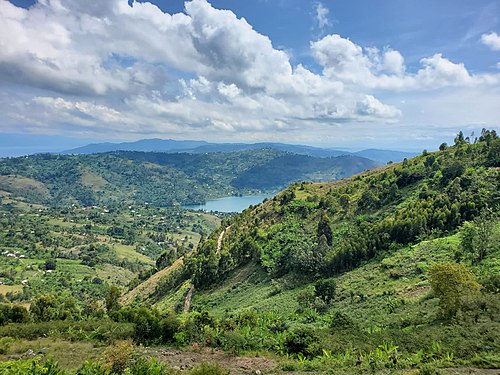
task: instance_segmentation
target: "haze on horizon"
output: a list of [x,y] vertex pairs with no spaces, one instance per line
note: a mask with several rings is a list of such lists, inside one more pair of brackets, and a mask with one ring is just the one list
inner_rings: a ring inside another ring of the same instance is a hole
[[338,148],[435,149],[439,143],[452,140],[458,130],[478,133],[482,127],[497,128],[500,115],[500,2],[480,0],[474,2],[418,0],[373,2],[356,1],[258,0],[254,2],[221,0],[161,1],[144,2],[121,0],[102,0],[90,2],[75,0],[0,0],[0,138],[0,149],[30,147],[48,151],[67,149],[92,142],[127,141],[149,138],[193,139],[214,142],[280,142]]

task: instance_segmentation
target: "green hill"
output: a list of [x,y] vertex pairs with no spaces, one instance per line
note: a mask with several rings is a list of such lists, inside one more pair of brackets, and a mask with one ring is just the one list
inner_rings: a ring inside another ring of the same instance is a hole
[[353,156],[333,158],[317,158],[268,149],[235,152],[202,154],[174,154],[147,152],[119,152],[89,155],[59,155],[43,154],[17,158],[0,159],[0,190],[31,203],[39,203],[53,206],[117,204],[128,203],[147,203],[157,206],[165,206],[202,203],[207,199],[230,195],[278,190],[295,181],[311,181],[334,180],[375,167],[377,163],[364,158]]
[[[34,342],[49,346],[57,359],[68,362],[67,351],[54,349],[75,340],[81,348],[90,341],[107,362],[91,361],[81,367],[79,373],[108,373],[117,362],[137,373],[171,373],[201,362],[214,361],[235,373],[344,373],[427,374],[497,373],[500,366],[500,221],[498,216],[500,200],[500,140],[494,131],[485,131],[474,144],[458,135],[454,146],[406,160],[334,182],[295,183],[271,199],[228,219],[206,237],[193,237],[190,247],[178,242],[177,251],[160,239],[155,231],[165,219],[149,205],[122,208],[118,217],[98,218],[100,223],[87,228],[87,210],[80,208],[77,240],[83,242],[93,233],[95,239],[115,244],[113,256],[92,248],[102,262],[111,265],[115,255],[154,257],[156,267],[138,276],[121,297],[115,286],[109,286],[99,295],[87,285],[85,293],[91,292],[94,309],[82,306],[63,292],[64,279],[58,285],[61,296],[37,296],[29,312],[20,306],[1,304],[0,338],[3,352],[12,355]],[[29,215],[17,211],[17,216],[3,215],[3,222],[11,226],[1,234],[6,242],[34,242],[39,230],[62,232],[67,222],[56,222],[36,211]],[[79,267],[61,259],[57,266],[76,273],[107,271],[108,278],[114,276],[116,268],[80,267],[89,260],[85,246]],[[141,153],[118,156],[129,163],[167,165],[167,155]],[[184,158],[169,166],[189,176],[202,163],[209,168],[213,161]],[[205,235],[213,222],[194,213],[185,222]],[[122,247],[131,228],[151,246]],[[52,188],[40,186],[31,174],[21,180],[29,189],[46,195]],[[24,276],[16,272],[38,272],[12,263],[6,281]],[[90,189],[106,185],[94,170],[85,177]],[[180,213],[165,214],[171,231],[176,229]],[[46,217],[35,233],[29,232],[30,222]],[[28,362],[10,362],[3,366],[42,366]],[[83,358],[66,365],[75,372]],[[220,171],[222,177],[231,167],[230,159]],[[233,173],[240,176],[252,170],[242,167]],[[44,235],[33,251],[43,251]],[[259,367],[249,357],[265,358]],[[144,347],[134,347],[131,341],[113,342],[129,338]],[[41,288],[49,277],[44,275],[36,286]],[[161,254],[155,243],[170,248]],[[211,373],[225,373],[215,365]],[[144,359],[150,355],[162,364]],[[117,227],[115,220],[130,223]],[[176,350],[165,350],[165,345],[176,346]],[[24,302],[30,298],[23,287]],[[111,343],[105,353],[102,343]],[[70,290],[78,294],[77,283]]]
[[222,280],[234,269],[251,261],[255,261],[271,275],[276,276],[292,273],[314,277],[335,275],[352,269],[386,251],[417,242],[423,238],[444,236],[454,231],[465,222],[483,215],[496,215],[500,201],[498,158],[499,139],[473,144],[461,143],[445,150],[433,153],[424,152],[421,156],[336,182],[311,184],[305,183],[294,184],[264,204],[245,211],[225,225],[231,227],[225,235],[222,246],[217,250],[217,232],[201,246],[199,253],[192,260],[195,285],[204,287]]
[[299,356],[300,361],[289,364],[292,369],[324,369],[325,363],[355,367],[357,361],[368,370],[395,367],[398,360],[391,357],[397,351],[407,367],[422,366],[428,361],[439,367],[453,366],[494,367],[500,365],[499,278],[500,271],[499,172],[500,139],[487,132],[477,143],[470,144],[458,138],[456,145],[433,153],[425,152],[416,158],[331,183],[296,183],[261,205],[249,209],[229,220],[223,221],[221,228],[204,241],[193,255],[185,259],[182,270],[159,280],[156,291],[141,298],[162,309],[182,309],[191,284],[196,288],[190,306],[195,315],[207,311],[215,327],[236,324],[230,331],[213,331],[209,339],[224,348],[265,349]]

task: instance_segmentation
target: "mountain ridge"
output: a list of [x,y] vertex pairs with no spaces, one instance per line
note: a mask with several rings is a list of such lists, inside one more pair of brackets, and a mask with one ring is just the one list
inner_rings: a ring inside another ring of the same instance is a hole
[[304,145],[269,142],[247,143],[211,143],[203,141],[180,140],[152,138],[132,142],[114,143],[103,143],[91,144],[61,152],[64,154],[88,154],[117,151],[134,151],[180,153],[200,153],[229,152],[267,148],[272,148],[276,150],[317,157],[335,157],[345,155],[351,155],[363,157],[385,164],[390,161],[397,162],[417,155],[417,153],[390,150],[370,149],[358,151],[353,151],[341,150],[333,148],[324,148]]

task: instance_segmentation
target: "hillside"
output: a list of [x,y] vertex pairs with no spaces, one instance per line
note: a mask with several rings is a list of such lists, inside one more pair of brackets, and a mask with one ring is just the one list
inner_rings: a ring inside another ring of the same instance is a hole
[[[218,362],[210,373],[223,374],[223,367],[235,374],[263,372],[301,374],[305,372],[344,374],[373,373],[396,374],[428,374],[497,373],[500,366],[500,280],[500,211],[500,141],[494,132],[485,131],[473,145],[458,135],[454,146],[432,153],[424,152],[415,158],[331,182],[295,183],[273,198],[222,221],[219,228],[209,233],[215,222],[207,215],[181,213],[169,215],[167,232],[174,230],[180,214],[185,223],[180,236],[187,234],[189,224],[208,237],[191,235],[190,247],[178,242],[176,252],[169,243],[179,237],[165,234],[166,241],[159,241],[155,232],[163,220],[151,206],[124,207],[121,214],[95,224],[94,237],[111,236],[104,242],[127,241],[126,228],[135,228],[137,237],[150,242],[148,246],[122,249],[122,254],[133,251],[156,260],[156,267],[140,273],[121,295],[112,284],[92,296],[93,310],[65,295],[58,297],[37,296],[29,312],[21,306],[0,304],[4,317],[0,324],[0,340],[6,341],[4,352],[13,356],[28,345],[48,345],[47,351],[75,373],[77,369],[107,374],[114,363],[127,355],[127,366],[137,373],[184,373],[198,362]],[[19,248],[39,232],[55,231],[53,214],[63,215],[63,211],[41,213],[42,221],[32,234],[28,232],[29,223],[40,220],[34,211],[29,215],[4,216],[4,222],[12,227],[3,232],[3,242],[16,240]],[[80,224],[71,230],[81,234],[84,242],[86,210],[72,209],[71,217]],[[67,350],[56,350],[73,341],[86,356],[69,362]],[[170,159],[166,154],[138,154],[139,162],[161,164]],[[12,263],[9,276],[17,281],[21,276],[15,270],[35,271]],[[176,160],[188,176],[193,159],[187,158]],[[90,285],[79,291],[72,282],[71,292],[89,297]],[[8,364],[19,366],[37,366],[27,360]],[[42,253],[47,234],[34,249]],[[129,221],[119,230],[113,220]],[[30,301],[24,287],[21,301]],[[55,299],[63,304],[57,308],[49,303]],[[155,243],[170,248],[162,253]],[[71,254],[71,246],[60,250]],[[58,288],[65,286],[62,276]],[[176,349],[165,349],[165,345],[173,345]],[[94,361],[82,364],[85,357]],[[94,177],[93,185],[102,183]],[[95,351],[84,347],[91,344]],[[98,258],[106,260],[104,252]]]
[[[456,229],[466,221],[472,220],[483,212],[497,212],[500,196],[498,185],[498,138],[488,143],[482,142],[472,145],[464,143],[436,153],[425,153],[416,158],[336,182],[315,184],[302,183],[293,185],[264,204],[239,215],[230,223],[231,229],[226,235],[222,251],[214,256],[216,233],[202,245],[200,261],[206,265],[194,276],[198,286],[221,280],[233,268],[254,259],[272,275],[298,272],[313,275],[330,275],[356,268],[362,261],[370,259],[395,246],[410,244],[423,237],[444,235]],[[206,267],[207,262],[215,267]]]
[[[198,247],[197,251],[184,261],[184,270],[159,280],[154,293],[142,296],[143,300],[160,308],[181,310],[191,284],[196,288],[190,307],[203,315],[205,311],[222,325],[232,321],[241,337],[240,348],[259,350],[258,340],[276,342],[274,350],[282,353],[299,354],[310,359],[289,365],[293,369],[323,368],[324,362],[341,363],[338,356],[350,354],[351,367],[360,357],[362,363],[378,350],[388,350],[387,359],[396,353],[414,366],[425,358],[436,366],[455,366],[461,363],[477,366],[499,366],[500,323],[497,312],[500,307],[498,276],[500,272],[499,171],[500,138],[484,137],[474,145],[458,140],[456,145],[434,153],[425,152],[416,158],[363,173],[341,181],[326,183],[297,183],[261,205],[249,209],[227,221]],[[481,285],[482,294],[465,294],[446,311],[444,296],[439,298],[429,275],[439,264],[452,269],[459,261]],[[300,333],[308,344],[287,347],[286,338]],[[210,339],[225,348],[227,334],[221,332]],[[314,341],[331,356],[319,360]],[[373,366],[391,367],[381,357]]]
[[168,206],[187,203],[203,203],[206,199],[238,194],[279,190],[291,182],[304,180],[315,181],[338,179],[377,166],[375,162],[361,157],[316,158],[267,149],[227,153],[197,154],[175,154],[143,152],[120,152],[86,155],[57,155],[43,154],[17,158],[0,159],[0,189],[28,202],[62,206],[74,204],[81,205],[121,204],[125,202],[146,203],[158,206]]

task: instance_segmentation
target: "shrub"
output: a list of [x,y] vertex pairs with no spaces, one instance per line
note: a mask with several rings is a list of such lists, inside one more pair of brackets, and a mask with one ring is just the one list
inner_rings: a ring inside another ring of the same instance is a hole
[[14,339],[10,337],[3,337],[1,338],[0,339],[0,354],[6,354],[14,341]]
[[34,375],[63,375],[67,374],[59,366],[57,362],[50,358],[43,363],[40,363],[37,359],[33,360],[17,360],[2,362],[0,362],[0,374],[5,375],[27,375],[25,374]]
[[225,332],[222,338],[222,346],[224,350],[230,352],[231,354],[238,355],[241,351],[245,349],[247,342],[244,337],[240,332],[236,331],[228,331],[230,332]]
[[30,317],[28,312],[26,308],[20,305],[0,304],[0,326],[9,323],[25,323],[29,321]]
[[325,279],[323,280],[318,280],[315,284],[314,286],[315,290],[314,294],[315,296],[320,298],[326,303],[330,303],[333,299],[335,297],[336,291],[336,283],[334,279]]
[[96,362],[88,361],[88,360],[77,370],[77,375],[107,375],[110,373],[103,366],[100,362]]
[[160,363],[154,358],[144,359],[146,358],[138,358],[130,367],[128,372],[132,375],[163,375],[170,374],[170,372],[167,372],[168,369],[166,365]]
[[173,312],[169,312],[160,319],[159,324],[161,335],[162,342],[173,342],[175,334],[179,331],[180,326],[180,322],[176,316]]
[[75,298],[69,295],[58,296],[51,294],[47,294],[36,298],[30,307],[30,311],[35,321],[40,321],[63,320],[70,319],[75,320],[80,318],[80,311]]
[[435,366],[432,364],[424,364],[420,366],[419,370],[419,374],[422,375],[434,375],[438,374],[438,373]]
[[135,340],[140,343],[145,343],[150,342],[158,338],[161,334],[160,330],[159,317],[155,312],[149,309],[145,308],[139,308],[135,314],[133,320],[135,324],[134,339]]
[[330,319],[330,327],[333,328],[338,328],[353,327],[355,324],[353,320],[347,315],[343,313],[338,311],[334,311]]
[[202,363],[194,368],[188,373],[191,375],[229,375],[230,373],[228,370],[224,369],[217,364]]
[[442,315],[446,318],[452,318],[462,306],[464,299],[478,294],[481,287],[477,282],[475,276],[462,264],[457,264],[446,262],[433,265],[430,269],[430,274],[429,279],[433,292],[440,299],[439,304]]
[[110,368],[111,373],[115,373],[120,374],[131,364],[132,358],[135,351],[132,340],[123,340],[125,341],[118,342],[114,345],[108,347],[105,352],[106,362],[106,366]]
[[287,353],[292,354],[301,354],[309,356],[313,356],[320,353],[319,337],[313,329],[309,327],[300,327],[287,333],[284,340],[284,346]]

